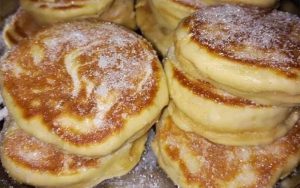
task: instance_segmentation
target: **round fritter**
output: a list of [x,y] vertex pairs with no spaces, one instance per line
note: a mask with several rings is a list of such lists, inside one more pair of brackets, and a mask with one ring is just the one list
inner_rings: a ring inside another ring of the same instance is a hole
[[237,4],[249,6],[255,6],[265,8],[273,8],[277,4],[277,0],[221,0],[147,0],[150,2],[151,8],[154,14],[154,16],[160,26],[171,30],[175,29],[180,21],[194,12],[202,8],[204,9],[208,6],[213,6],[223,4]]
[[191,131],[201,135],[217,143],[229,145],[252,145],[269,143],[282,136],[295,124],[299,117],[299,113],[292,108],[258,104],[250,100],[234,96],[223,90],[215,87],[204,79],[200,79],[200,74],[197,79],[187,74],[176,60],[171,59],[170,55],[165,60],[165,69],[167,77],[170,95],[175,104],[170,107],[174,112],[176,117],[184,121],[187,127],[185,130]]
[[1,152],[1,160],[3,165],[10,176],[19,182],[36,186],[74,188],[91,187],[106,179],[123,175],[130,171],[138,162],[143,152],[145,143],[147,136],[145,135],[132,143],[128,143],[115,152],[100,158],[92,158],[82,157],[66,153],[60,150],[53,145],[47,144],[26,133],[16,126],[16,125],[13,121],[5,134],[2,141]]
[[293,105],[298,104],[300,100],[300,61],[299,57],[300,47],[299,32],[300,34],[300,18],[294,15],[276,10],[270,11],[257,8],[228,5],[223,6],[209,7],[197,12],[186,19],[177,30],[175,43],[176,47],[176,55],[179,60],[188,61],[192,63],[204,77],[211,80],[211,83],[227,90],[236,95],[252,99],[260,103],[268,104]]
[[155,52],[147,42],[136,34],[121,27],[110,23],[86,21],[79,21],[71,23],[58,24],[41,31],[29,40],[25,40],[6,54],[1,61],[1,81],[3,97],[10,113],[22,129],[45,142],[53,144],[72,153],[90,156],[99,156],[106,155],[117,149],[126,142],[140,137],[149,129],[160,114],[161,109],[168,103],[168,92],[164,73]]
[[296,167],[300,160],[300,127],[299,123],[292,128],[287,135],[277,140],[271,144],[258,146],[246,147],[228,146],[215,144],[196,134],[185,132],[178,128],[169,115],[166,112],[157,126],[157,134],[152,145],[152,147],[158,159],[159,164],[174,182],[181,187],[207,187],[216,188],[220,187],[225,188],[243,187],[245,188],[260,187],[271,188],[282,177],[287,175]]
[[67,21],[71,19],[88,17],[92,16],[96,16],[100,14],[105,10],[112,4],[114,0],[79,0],[75,1],[71,0],[54,0],[56,1],[50,0],[20,0],[20,4],[23,9],[28,12],[33,16],[34,16],[35,20],[42,24],[57,23],[55,22]]
[[136,19],[137,25],[140,29],[144,36],[150,41],[151,41],[156,48],[162,55],[166,55],[168,49],[171,45],[173,40],[173,31],[166,30],[159,26],[155,18],[154,17],[149,5],[149,0],[138,0],[136,6]]
[[[9,48],[18,43],[22,40],[26,38],[31,37],[44,27],[44,25],[52,24],[54,23],[41,23],[36,20],[33,14],[22,8],[18,8],[20,9],[13,15],[11,17],[5,26],[3,33],[3,38],[5,43]],[[134,6],[134,0],[115,0],[107,9],[97,13],[93,15],[87,15],[82,18],[91,18],[99,20],[108,21],[120,24],[132,29],[136,28]],[[76,20],[81,18],[74,16],[66,20],[62,18],[57,20],[57,22],[63,22],[69,20]]]
[[174,30],[182,19],[188,16],[200,8],[206,7],[208,5],[202,0],[194,0],[190,1],[178,0],[148,0],[154,17],[160,27],[170,30]]
[[258,6],[266,8],[271,8],[275,6],[277,0],[259,1],[237,0],[225,0],[221,1],[209,0],[138,0],[136,5],[137,15],[137,24],[143,33],[158,49],[164,56],[167,52],[167,48],[168,49],[173,41],[173,33],[175,29],[182,19],[188,16],[194,12],[202,8],[204,9],[208,6],[218,5],[227,3],[232,4],[241,4]]

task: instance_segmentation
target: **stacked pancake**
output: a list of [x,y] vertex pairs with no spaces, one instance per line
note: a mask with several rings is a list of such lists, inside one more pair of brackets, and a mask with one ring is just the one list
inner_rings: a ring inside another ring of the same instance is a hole
[[120,26],[109,23],[85,20],[51,26],[37,33],[34,37],[24,40],[7,52],[1,60],[1,82],[3,98],[11,117],[4,134],[1,149],[1,157],[2,163],[10,176],[20,182],[36,186],[55,187],[90,187],[108,178],[125,174],[137,164],[143,151],[148,131],[159,116],[162,108],[168,103],[168,94],[164,73],[156,54],[150,45],[140,36]]
[[279,11],[270,11],[258,8],[228,5],[205,8],[186,18],[176,30],[176,39],[165,60],[165,69],[172,101],[166,110],[157,127],[158,131],[153,146],[160,165],[167,173],[175,183],[183,187],[272,187],[279,178],[287,175],[297,164],[300,160],[300,128],[299,115],[295,107],[300,103],[300,64],[299,57],[300,45],[299,41],[300,21],[299,17]]
[[136,6],[136,14],[137,24],[143,33],[155,46],[164,56],[166,54],[168,49],[171,45],[173,40],[173,33],[175,29],[181,20],[194,12],[198,9],[225,3],[234,4],[241,4],[261,7],[264,8],[272,8],[277,4],[277,0],[263,0],[265,1],[257,0],[252,1],[250,0],[187,0],[138,0]]
[[83,19],[88,18],[114,22],[133,29],[136,28],[134,8],[134,0],[82,0],[78,1],[60,0],[56,1],[50,0],[20,0],[20,8],[7,24],[4,30],[3,35],[4,40],[8,47],[10,47],[16,44],[23,39],[33,35],[44,26],[66,21]]

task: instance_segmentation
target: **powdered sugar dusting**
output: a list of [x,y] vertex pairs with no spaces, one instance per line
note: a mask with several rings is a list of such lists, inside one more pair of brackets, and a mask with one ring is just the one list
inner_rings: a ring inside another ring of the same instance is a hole
[[[161,156],[168,165],[173,165],[174,170],[179,170],[183,173],[186,180],[190,180],[189,184],[194,183],[197,185],[205,187],[217,187],[220,185],[227,185],[230,187],[272,187],[276,178],[282,173],[286,173],[286,167],[290,162],[295,160],[299,161],[300,147],[300,129],[299,122],[283,137],[270,144],[254,146],[228,146],[213,143],[202,137],[193,133],[181,131],[169,118],[168,121],[164,120],[159,129],[158,136],[156,137],[160,151],[162,152]],[[195,171],[194,166],[198,166]]]
[[299,55],[300,47],[299,38],[300,18],[291,14],[275,10],[269,11],[257,8],[252,8],[228,5],[222,6],[212,7],[201,10],[194,14],[185,21],[185,24],[188,24],[193,39],[198,41],[202,44],[222,55],[227,56],[234,59],[252,63],[256,63],[262,65],[287,70],[292,67],[300,67]]
[[[19,100],[29,100],[21,104],[30,103],[29,111],[36,111],[32,114],[45,113],[41,115],[46,118],[51,114],[55,114],[51,118],[50,126],[56,127],[54,133],[58,134],[63,131],[62,127],[72,127],[72,125],[66,125],[54,124],[55,117],[67,120],[64,115],[68,116],[68,111],[81,117],[85,118],[94,123],[93,127],[99,132],[113,129],[116,125],[115,121],[123,121],[119,119],[126,119],[135,111],[143,107],[141,104],[130,102],[131,108],[123,111],[126,107],[121,107],[112,112],[112,108],[116,106],[122,106],[125,100],[140,100],[144,101],[153,100],[151,90],[156,92],[158,71],[153,71],[159,60],[149,44],[136,34],[111,23],[96,22],[90,21],[79,21],[71,23],[58,24],[40,32],[29,41],[22,43],[21,47],[12,50],[7,56],[2,59],[2,72],[9,73],[6,78],[8,83],[15,81],[15,83],[20,83],[21,78],[27,82],[11,90],[17,90],[14,94],[18,95],[26,91],[22,96],[15,96]],[[44,101],[42,105],[36,106],[32,106],[32,99],[39,101]],[[108,120],[107,113],[118,116],[118,120]],[[30,53],[27,49],[32,46],[33,42],[35,46],[34,53]],[[31,64],[25,63],[34,60],[33,55],[37,56],[36,63]],[[70,134],[78,139],[77,134]],[[61,101],[58,109],[57,101]],[[65,139],[66,135],[60,135]],[[45,105],[45,109],[38,109],[43,107]],[[90,130],[90,132],[95,132],[95,130]],[[39,88],[31,87],[33,85]]]
[[[57,60],[57,56],[61,55],[61,53],[64,49],[64,47],[77,46],[81,47],[87,45],[88,42],[90,42],[90,38],[89,40],[85,34],[79,31],[74,28],[68,28],[67,25],[62,25],[62,26],[66,33],[62,33],[58,30],[51,34],[55,36],[47,38],[44,41],[45,46],[47,50],[47,54],[51,61],[55,61]],[[70,44],[72,45],[67,45]]]
[[81,157],[74,155],[65,153],[54,146],[50,144],[45,143],[30,135],[17,128],[15,123],[13,121],[5,134],[4,139],[4,148],[3,152],[12,160],[17,160],[15,161],[22,164],[26,167],[33,170],[40,170],[44,172],[55,172],[56,174],[65,175],[70,173],[72,174],[78,170],[83,171],[89,167],[96,168],[99,164],[100,160],[91,158]]

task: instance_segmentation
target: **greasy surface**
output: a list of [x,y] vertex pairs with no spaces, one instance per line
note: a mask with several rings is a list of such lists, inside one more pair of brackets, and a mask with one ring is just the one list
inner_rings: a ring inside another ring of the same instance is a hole
[[240,63],[257,66],[279,71],[289,77],[296,77],[295,70],[299,71],[300,65],[299,57],[300,47],[299,32],[300,34],[300,18],[284,12],[276,11],[269,11],[256,8],[251,9],[246,7],[228,6],[211,7],[200,11],[194,14],[184,21],[184,25],[188,28],[193,40],[203,46],[221,56],[236,60]]
[[[133,33],[111,24],[84,22],[76,22],[72,24],[57,25],[46,31],[41,32],[30,41],[26,41],[10,52],[1,60],[2,66],[2,72],[3,86],[23,113],[23,119],[29,119],[39,116],[47,128],[62,139],[76,145],[102,142],[114,132],[120,132],[123,127],[125,119],[137,114],[151,104],[156,94],[159,74],[158,60],[155,53],[145,41]],[[68,117],[77,122],[90,122],[88,127],[77,127],[76,122],[74,125],[64,124],[64,117]]]
[[[269,145],[252,147],[234,147],[214,144],[201,137],[191,133],[184,132],[177,128],[169,116],[165,115],[158,126],[158,133],[155,139],[159,150],[160,150],[162,159],[166,162],[164,168],[169,170],[171,174],[175,171],[180,171],[175,173],[183,175],[183,179],[180,183],[185,186],[190,185],[205,187],[231,187],[235,186],[252,187],[272,187],[280,176],[285,174],[299,162],[300,146],[300,126],[296,125],[286,136]],[[294,157],[293,159],[289,157]]]

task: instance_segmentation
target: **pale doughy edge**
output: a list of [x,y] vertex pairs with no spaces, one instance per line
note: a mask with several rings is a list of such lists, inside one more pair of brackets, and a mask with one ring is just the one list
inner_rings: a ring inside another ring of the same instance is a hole
[[[297,120],[298,115],[297,111],[293,111],[292,108],[269,106],[242,105],[242,106],[232,104],[220,103],[216,101],[202,97],[185,87],[174,77],[173,71],[175,66],[170,59],[166,58],[164,63],[169,87],[170,95],[177,107],[198,124],[205,126],[208,130],[214,130],[217,132],[226,132],[230,133],[245,131],[270,130],[274,128],[283,127],[289,127],[294,124]],[[239,113],[239,117],[235,115]],[[289,125],[290,126],[286,126],[285,123]]]
[[138,162],[144,150],[145,143],[147,139],[147,134],[142,136],[142,137],[131,143],[127,143],[118,150],[113,153],[101,158],[100,167],[80,172],[82,174],[60,175],[53,175],[49,173],[29,170],[25,167],[19,166],[12,161],[5,155],[1,154],[1,160],[3,165],[8,173],[11,177],[19,182],[37,186],[50,187],[65,187],[63,188],[72,187],[85,188],[94,186],[106,179],[114,177],[121,176],[129,172]]
[[168,49],[171,45],[173,40],[173,32],[168,30],[163,30],[158,24],[153,15],[149,6],[148,0],[137,0],[137,2],[135,6],[136,8],[136,19],[137,25],[140,29],[143,34],[148,40],[152,42],[152,43],[163,56],[167,54]]
[[37,2],[32,2],[28,0],[22,0],[20,3],[23,8],[28,12],[33,15],[35,19],[38,23],[45,24],[55,23],[60,22],[64,20],[65,21],[76,18],[85,18],[90,17],[94,15],[96,17],[110,6],[113,2],[113,0],[89,0],[84,6],[84,7],[66,10],[55,9],[47,8],[40,8],[33,5]]
[[279,76],[279,74],[271,70],[252,66],[248,66],[222,57],[217,55],[213,54],[199,44],[193,41],[186,28],[180,25],[176,32],[175,49],[176,56],[179,60],[184,59],[190,61],[198,70],[206,78],[213,81],[218,85],[222,85],[227,90],[238,96],[252,99],[265,104],[284,105],[294,105],[300,103],[300,88],[298,87],[300,84],[300,79],[290,79],[284,76]]
[[198,9],[195,7],[190,7],[183,4],[182,3],[171,0],[148,0],[149,4],[154,16],[155,20],[157,20],[158,25],[169,30],[175,30],[178,25],[182,19],[186,17],[196,11]]
[[299,118],[299,113],[295,113],[284,122],[277,126],[268,130],[241,131],[226,131],[224,128],[224,131],[210,129],[210,127],[204,126],[200,123],[196,123],[192,120],[185,114],[178,109],[173,103],[167,109],[172,119],[177,126],[181,129],[187,132],[192,132],[199,135],[204,137],[209,140],[215,143],[226,145],[237,146],[245,146],[258,145],[269,144],[273,142],[279,138],[283,136],[293,127],[295,123]]

